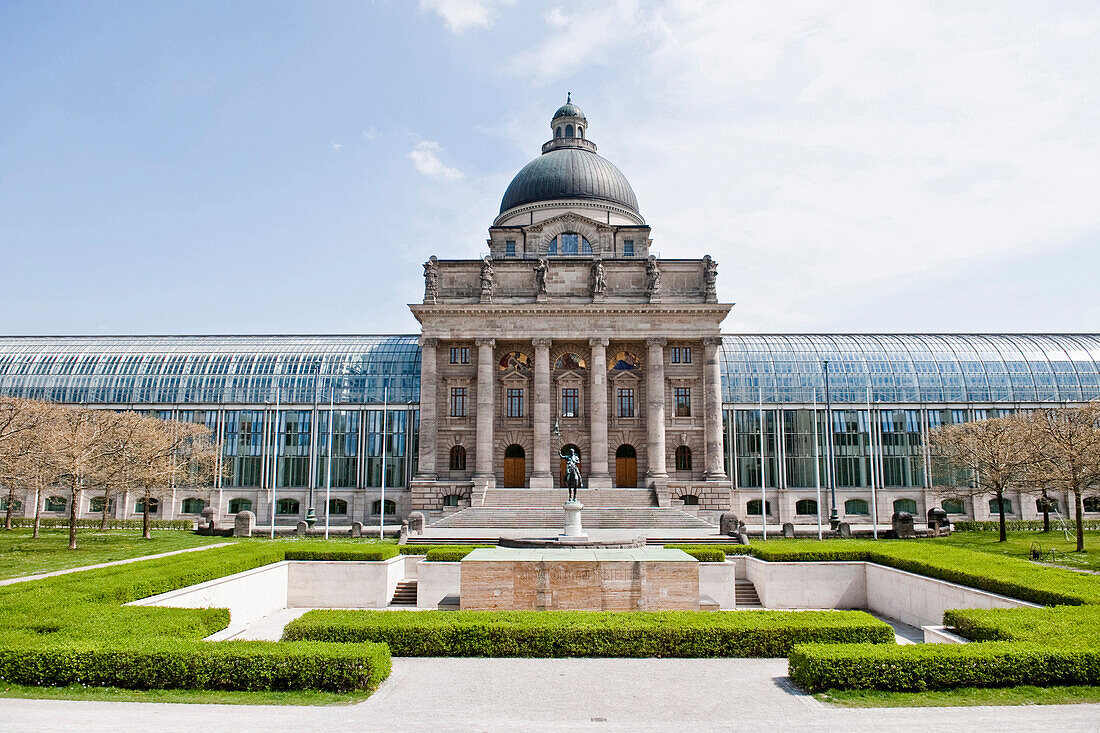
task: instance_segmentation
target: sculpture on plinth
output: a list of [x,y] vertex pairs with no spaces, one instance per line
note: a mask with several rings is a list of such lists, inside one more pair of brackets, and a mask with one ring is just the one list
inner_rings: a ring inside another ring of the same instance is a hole
[[563,453],[559,452],[560,457],[566,461],[566,469],[563,478],[563,482],[568,490],[568,501],[573,502],[577,501],[576,496],[577,490],[581,484],[581,477],[579,467],[580,459],[575,450],[571,447],[568,455]]
[[539,257],[537,265],[534,269],[536,284],[536,290],[537,296],[545,296],[547,293],[547,284],[546,280],[548,272],[548,263],[547,258]]
[[481,292],[481,303],[492,303],[495,271],[489,257],[487,256],[483,258],[480,272]]
[[424,304],[436,304],[438,293],[438,282],[439,270],[437,257],[433,255],[423,264],[424,270],[425,287]]
[[661,293],[661,277],[658,263],[655,255],[651,255],[647,258],[646,265],[647,291],[651,302],[659,301]]
[[605,268],[600,257],[596,256],[591,268],[592,274],[592,288],[593,296],[603,296],[606,289],[606,277]]

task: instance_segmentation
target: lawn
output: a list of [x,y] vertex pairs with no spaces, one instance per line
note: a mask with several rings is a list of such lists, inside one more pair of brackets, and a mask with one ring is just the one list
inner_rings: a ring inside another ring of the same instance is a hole
[[8,531],[0,531],[0,579],[5,579],[179,550],[233,540],[222,537],[206,537],[179,530],[154,530],[152,540],[141,540],[140,530],[79,530],[78,535],[78,550],[68,550],[68,529],[42,529],[39,539],[32,539],[32,529],[16,529]]
[[1049,687],[1022,686],[1003,688],[965,688],[950,690],[937,690],[918,692],[892,692],[877,690],[832,690],[813,694],[818,700],[840,707],[927,707],[1033,705],[1100,703],[1100,688],[1092,686],[1063,686]]
[[96,687],[73,685],[52,687],[19,685],[8,683],[0,683],[0,698],[47,699],[116,702],[213,704],[254,705],[298,705],[302,706],[343,705],[361,702],[369,697],[370,692],[365,689],[339,693],[316,690],[275,690],[253,691],[199,690],[162,689],[140,690],[112,687]]
[[984,552],[1028,560],[1030,550],[1033,544],[1038,543],[1046,556],[1046,562],[1050,563],[1050,550],[1056,550],[1055,564],[1060,566],[1100,572],[1100,530],[1085,531],[1085,553],[1075,553],[1076,542],[1073,538],[1067,541],[1061,530],[1048,532],[1023,531],[1009,532],[1007,542],[1001,543],[997,542],[997,532],[956,532],[946,538],[940,538],[932,541]]

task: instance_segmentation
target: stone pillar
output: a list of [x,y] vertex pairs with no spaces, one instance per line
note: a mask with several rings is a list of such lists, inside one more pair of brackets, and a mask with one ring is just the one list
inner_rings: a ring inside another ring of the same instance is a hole
[[589,367],[590,377],[590,407],[589,414],[591,454],[589,461],[589,473],[588,482],[590,488],[611,488],[612,483],[608,468],[608,455],[607,368],[606,348],[610,342],[607,338],[590,338],[591,355]]
[[703,397],[705,426],[706,454],[706,467],[705,476],[706,480],[725,481],[727,477],[724,468],[724,458],[720,354],[721,338],[717,337],[703,338],[704,354],[704,368],[703,375],[704,393]]
[[493,468],[494,424],[494,354],[495,340],[491,338],[479,338],[475,340],[478,349],[478,367],[476,429],[476,449],[474,481],[476,486],[487,487],[495,487],[495,474]]
[[533,441],[534,448],[533,469],[529,484],[531,488],[553,488],[553,477],[550,471],[551,390],[550,379],[549,349],[551,344],[551,338],[533,338],[535,362],[534,367]]
[[664,347],[666,343],[666,338],[646,338],[648,356],[647,361],[646,391],[647,413],[647,432],[648,436],[647,449],[648,478],[661,480],[662,485],[667,478],[665,433],[666,429],[665,408]]
[[430,337],[420,337],[422,366],[421,371],[419,441],[419,454],[417,480],[434,480],[436,476],[437,426],[437,408],[438,404],[437,385],[437,369],[438,339]]

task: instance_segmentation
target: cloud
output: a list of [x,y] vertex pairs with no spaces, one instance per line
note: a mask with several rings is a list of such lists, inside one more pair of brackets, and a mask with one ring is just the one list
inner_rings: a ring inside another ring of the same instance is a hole
[[515,0],[420,0],[420,11],[425,12],[434,12],[442,18],[446,26],[452,33],[459,34],[475,28],[490,28],[499,15],[498,8],[513,5]]
[[363,130],[361,134],[363,141],[369,141],[375,139],[380,135],[376,128],[370,127]]
[[341,152],[343,149],[343,145],[337,142],[333,142],[331,145],[332,149],[336,152]]
[[455,181],[464,178],[464,174],[460,170],[444,165],[437,155],[442,152],[442,148],[436,141],[422,141],[406,155],[412,162],[417,171],[426,176],[433,179],[447,181]]

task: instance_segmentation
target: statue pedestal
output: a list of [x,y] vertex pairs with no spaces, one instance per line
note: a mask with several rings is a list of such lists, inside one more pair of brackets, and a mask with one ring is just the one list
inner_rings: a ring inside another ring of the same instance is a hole
[[565,515],[565,522],[564,533],[558,536],[563,539],[586,539],[587,535],[583,531],[581,519],[581,511],[583,508],[583,504],[576,500],[571,500],[564,503]]

